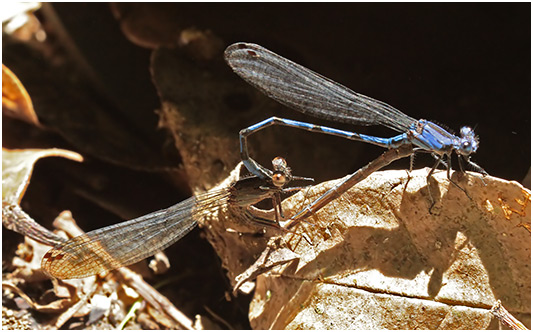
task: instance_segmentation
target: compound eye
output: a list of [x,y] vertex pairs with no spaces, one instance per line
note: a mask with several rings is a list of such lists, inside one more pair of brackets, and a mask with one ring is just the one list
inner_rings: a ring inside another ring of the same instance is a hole
[[465,141],[461,144],[461,154],[464,155],[469,155],[471,154],[473,150],[471,142]]
[[473,130],[469,127],[462,127],[460,131],[461,136],[463,137],[472,136],[473,134]]
[[278,156],[273,159],[272,162],[274,170],[279,170],[286,169],[287,167],[287,163],[285,159],[281,157]]
[[284,186],[287,182],[287,178],[284,174],[277,172],[273,174],[272,179],[273,185],[280,188]]

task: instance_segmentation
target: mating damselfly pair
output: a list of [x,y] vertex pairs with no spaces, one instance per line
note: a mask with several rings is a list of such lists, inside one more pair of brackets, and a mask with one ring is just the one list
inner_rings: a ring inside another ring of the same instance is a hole
[[[281,228],[278,221],[283,218],[280,194],[299,190],[284,187],[294,178],[283,159],[276,159],[273,163],[273,172],[251,159],[248,150],[247,137],[256,132],[271,125],[282,125],[346,138],[373,144],[389,149],[380,156],[342,181],[292,217],[283,229],[287,230],[303,219],[308,217],[374,172],[398,159],[412,155],[416,152],[429,152],[437,160],[428,175],[428,179],[440,163],[447,168],[448,180],[466,193],[464,189],[450,179],[451,157],[454,152],[459,156],[459,165],[465,162],[472,168],[485,175],[485,171],[470,160],[470,155],[478,149],[479,141],[470,127],[461,127],[460,136],[453,135],[433,122],[411,118],[388,104],[357,93],[337,83],[255,44],[237,43],[227,47],[224,55],[227,62],[236,73],[249,83],[279,102],[309,115],[335,121],[360,125],[382,125],[401,133],[391,138],[375,137],[297,121],[273,117],[240,131],[240,152],[242,161],[253,177],[240,180],[228,189],[212,191],[190,198],[171,207],[129,221],[96,230],[67,241],[50,250],[44,257],[42,266],[50,275],[60,278],[80,278],[134,263],[150,256],[176,242],[196,226],[199,214],[224,204],[237,209],[239,213],[248,215],[250,222]],[[263,199],[273,199],[274,220],[265,220],[254,215],[249,208]]]

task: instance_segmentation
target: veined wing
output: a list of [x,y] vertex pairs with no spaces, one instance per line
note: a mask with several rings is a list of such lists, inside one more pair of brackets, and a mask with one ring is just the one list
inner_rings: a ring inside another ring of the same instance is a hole
[[270,97],[287,106],[310,115],[334,121],[364,125],[382,125],[404,133],[415,120],[390,105],[355,92],[344,86],[268,50],[258,45],[240,42],[229,46],[225,52],[225,59],[232,69],[246,81]]
[[227,190],[218,192],[208,192],[199,196],[187,199],[173,206],[124,222],[95,230],[76,237],[56,246],[45,254],[41,264],[44,271],[52,276],[62,279],[82,278],[97,274],[135,263],[164,249],[176,242],[193,229],[197,224],[197,212],[224,204],[229,193]]

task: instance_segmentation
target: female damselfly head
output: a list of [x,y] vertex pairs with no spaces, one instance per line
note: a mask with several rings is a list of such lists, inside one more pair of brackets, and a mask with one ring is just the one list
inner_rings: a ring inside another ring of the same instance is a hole
[[478,137],[475,134],[472,128],[466,126],[461,128],[460,133],[461,137],[460,138],[458,147],[456,149],[457,153],[464,156],[468,156],[476,151],[478,147],[479,143]]
[[293,175],[291,168],[287,164],[286,160],[284,158],[277,156],[272,161],[273,169],[273,173],[270,179],[273,185],[277,188],[281,189],[291,181],[299,181],[314,182],[313,178],[298,176]]
[[288,167],[286,160],[283,158],[278,156],[272,160],[273,170],[273,174],[271,178],[272,183],[275,187],[282,188],[292,180],[292,176],[290,167]]

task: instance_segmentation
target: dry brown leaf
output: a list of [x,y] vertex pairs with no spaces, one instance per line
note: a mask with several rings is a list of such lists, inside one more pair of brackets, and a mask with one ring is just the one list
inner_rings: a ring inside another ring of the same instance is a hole
[[[377,172],[309,219],[317,227],[301,224],[300,229],[310,236],[314,245],[286,238],[288,246],[301,256],[296,267],[291,265],[275,268],[273,273],[258,276],[256,293],[250,309],[251,327],[262,329],[274,328],[305,329],[472,329],[487,328],[492,318],[489,310],[499,297],[511,312],[529,314],[531,297],[530,266],[530,233],[525,225],[530,225],[530,192],[517,183],[490,177],[485,177],[486,187],[478,177],[469,176],[457,181],[466,188],[472,200],[448,181],[445,172],[438,172],[430,182],[431,194],[438,199],[430,214],[426,177],[428,169],[423,169],[411,173],[409,182],[405,171]],[[331,181],[295,195],[288,200],[288,215],[294,213],[330,188],[337,181]],[[510,216],[501,205],[501,201],[515,211],[525,211]]]
[[[249,312],[252,327],[258,329],[474,329],[487,328],[493,318],[489,308],[500,298],[511,312],[526,315],[530,314],[530,192],[517,183],[490,177],[485,177],[486,187],[479,178],[471,175],[460,180],[455,172],[452,178],[466,189],[471,199],[449,182],[445,172],[437,172],[430,181],[431,194],[438,201],[431,211],[426,178],[428,169],[413,171],[409,181],[406,171],[377,172],[306,220],[314,226],[302,222],[295,229],[310,237],[312,245],[295,234],[284,234],[279,250],[292,250],[300,259],[271,268],[257,278],[256,290]],[[202,223],[234,285],[239,282],[235,278],[254,263],[243,266],[253,256],[265,260],[256,250],[272,250],[274,241],[281,241],[275,237],[270,240],[269,248],[241,233],[214,234],[217,224],[228,225],[232,218],[225,219],[219,212],[217,217]],[[286,215],[295,214],[338,182],[330,181],[301,192],[283,202]]]
[[239,275],[235,278],[234,293],[239,289],[243,292],[247,293],[240,288],[244,283],[255,278],[262,273],[264,273],[276,266],[298,260],[299,256],[289,249],[281,247],[283,248],[272,249],[271,247],[267,247],[263,252],[257,261],[249,268],[244,272]]
[[36,114],[35,113],[31,99],[28,93],[16,75],[8,68],[2,64],[2,109],[4,114],[11,117],[16,118],[35,125],[39,126],[40,124]]
[[54,233],[43,227],[30,217],[18,204],[3,202],[2,211],[2,223],[6,228],[24,235],[40,243],[50,246],[54,246],[62,242],[63,239]]
[[193,28],[188,28],[181,31],[179,36],[178,45],[182,46],[189,55],[194,59],[198,61],[209,61],[216,60],[224,48],[224,43],[220,38],[210,31],[200,30]]
[[82,293],[82,296],[71,306],[60,315],[53,320],[52,324],[55,328],[59,328],[63,326],[70,318],[77,316],[83,316],[89,314],[88,308],[85,310],[79,310],[87,306],[88,302],[95,292],[98,286],[98,285],[95,281],[96,278],[93,277],[85,279],[88,280],[87,284],[90,288],[86,292]]
[[35,162],[41,158],[46,157],[62,157],[81,162],[83,158],[79,153],[61,149],[36,149],[14,150],[3,149],[2,150],[2,201],[13,204],[19,204],[29,183]]
[[[24,294],[22,290],[11,288],[35,310],[48,313],[61,313],[48,324],[56,328],[61,328],[71,317],[83,317],[92,312],[88,302],[96,290],[97,285],[95,276],[89,278],[62,281],[52,280],[54,285],[54,294],[58,299],[46,304],[40,304],[33,300],[28,296]],[[17,267],[15,271],[7,275],[7,279],[12,280],[23,280],[27,283],[48,279],[41,269],[41,259],[51,246],[44,245],[25,236],[25,245],[20,247],[27,251],[30,260],[25,260],[19,249],[19,255],[22,255],[22,259],[17,256],[13,258],[13,265]],[[65,212],[60,215],[64,216]]]
[[208,30],[200,30],[183,20],[183,9],[172,4],[152,3],[112,3],[110,7],[114,16],[119,22],[123,33],[131,42],[141,47],[156,49],[162,47],[174,47],[177,45],[184,48],[186,52],[192,56],[192,58],[204,61],[212,60],[219,56],[223,50],[224,46],[223,40]]
[[69,307],[72,303],[72,299],[62,299],[43,305],[40,304],[34,301],[28,296],[19,288],[15,285],[9,282],[5,281],[6,282],[2,282],[2,289],[9,289],[17,294],[33,309],[40,312],[49,313],[55,313],[60,312],[64,310]]
[[[227,153],[238,150],[238,141],[235,133],[243,126],[235,124],[240,117],[228,117],[226,113],[222,111],[225,96],[231,93],[227,80],[230,73],[226,72],[221,76],[220,69],[216,72],[201,66],[182,54],[166,49],[159,49],[153,52],[151,68],[153,79],[161,98],[160,127],[168,129],[174,137],[176,147],[180,152],[190,185],[194,193],[202,192],[213,187],[227,176],[227,170],[232,169],[239,160],[237,153]],[[204,88],[198,90],[199,85]],[[224,64],[220,63],[221,69]]]
[[47,245],[44,247],[38,243],[29,243],[33,249],[31,261],[29,262],[15,260],[18,264],[18,270],[13,274],[24,277],[27,280],[41,279],[44,277],[40,267],[40,260],[48,248],[64,240],[46,229],[36,222],[20,208],[19,204],[29,183],[35,162],[41,158],[46,157],[63,157],[81,162],[84,158],[75,152],[58,149],[37,149],[15,150],[2,149],[2,221],[4,226],[9,229],[20,233],[34,240]]
[[110,7],[114,16],[119,21],[123,34],[133,43],[142,47],[154,49],[161,46],[170,46],[176,43],[181,30],[184,28],[183,23],[176,19],[176,14],[180,12],[178,7],[168,4],[136,3],[112,3]]

